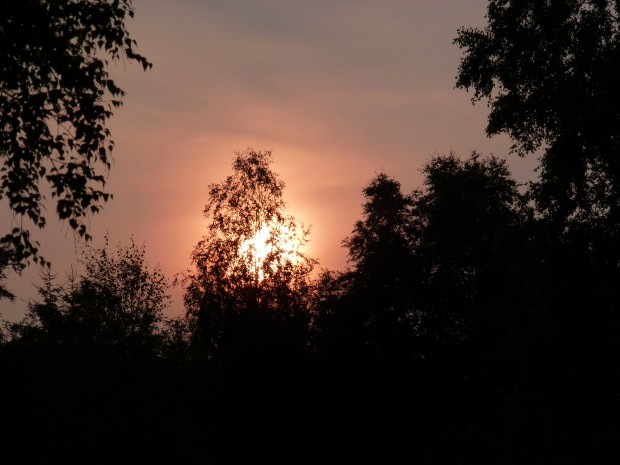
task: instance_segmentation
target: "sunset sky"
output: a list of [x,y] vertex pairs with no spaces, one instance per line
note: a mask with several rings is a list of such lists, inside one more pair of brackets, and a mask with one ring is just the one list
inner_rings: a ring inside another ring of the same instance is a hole
[[[514,174],[520,182],[530,178],[534,160],[522,160],[508,154],[509,142],[503,137],[488,139],[484,133],[487,111],[485,104],[470,105],[471,94],[453,88],[461,51],[451,43],[460,25],[483,25],[486,0],[316,0],[312,1],[290,0],[134,0],[136,17],[127,24],[141,51],[155,65],[146,73],[137,65],[119,65],[112,71],[118,83],[127,93],[124,104],[109,123],[116,145],[108,186],[115,199],[106,205],[104,212],[92,218],[93,246],[100,246],[107,229],[112,244],[127,242],[132,234],[138,244],[145,243],[149,265],[159,265],[169,277],[190,267],[189,254],[207,228],[202,214],[210,183],[222,181],[230,172],[234,152],[249,148],[273,151],[275,170],[286,184],[285,195],[289,213],[313,228],[308,253],[319,259],[321,268],[345,268],[347,252],[340,246],[361,214],[362,188],[381,169],[400,181],[407,192],[421,185],[420,169],[431,156],[454,151],[463,157],[473,150],[508,157]],[[53,262],[52,270],[62,278],[75,259],[79,247],[65,227],[53,221],[37,237],[42,243],[42,254]],[[14,304],[2,303],[4,317],[14,321],[26,309],[23,300],[33,296],[38,270],[32,266],[20,279],[11,278],[8,286],[20,299]],[[175,290],[171,313],[182,312],[181,290]],[[47,206],[50,217],[55,207]]]

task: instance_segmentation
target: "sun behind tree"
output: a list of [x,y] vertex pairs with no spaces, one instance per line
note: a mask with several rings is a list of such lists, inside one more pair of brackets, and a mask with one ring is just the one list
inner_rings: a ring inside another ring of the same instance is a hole
[[233,163],[233,173],[222,182],[210,185],[208,202],[203,212],[209,221],[207,233],[197,245],[191,255],[196,271],[186,278],[185,302],[189,316],[195,318],[202,334],[213,342],[217,340],[231,315],[254,312],[283,316],[303,313],[303,301],[309,286],[309,276],[317,261],[303,254],[303,247],[307,242],[308,230],[285,211],[285,203],[282,197],[284,184],[270,168],[271,152],[250,150],[236,154]]
[[[287,226],[276,223],[262,224],[253,236],[241,243],[239,247],[240,260],[248,267],[250,272],[258,282],[262,282],[265,278],[264,265],[267,260],[271,272],[277,273],[280,268],[282,263],[289,263],[294,265],[297,261],[299,250],[302,243],[302,238],[298,235],[296,230],[290,230]],[[281,255],[280,260],[275,261],[271,260],[271,256],[272,252],[276,252]]]

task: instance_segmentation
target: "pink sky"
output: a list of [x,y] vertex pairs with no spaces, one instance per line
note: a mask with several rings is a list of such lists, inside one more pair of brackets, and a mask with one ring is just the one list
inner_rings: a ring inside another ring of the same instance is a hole
[[[285,195],[289,212],[312,228],[309,254],[319,259],[322,268],[345,268],[347,252],[340,246],[361,214],[362,188],[381,169],[400,181],[407,192],[420,185],[420,169],[429,157],[452,150],[465,157],[471,150],[508,157],[515,176],[522,181],[529,179],[534,161],[509,156],[507,138],[486,139],[484,133],[487,111],[484,104],[473,107],[466,92],[453,89],[461,52],[451,43],[459,26],[482,24],[486,6],[485,0],[338,0],[205,1],[193,0],[134,0],[136,17],[128,23],[141,52],[155,64],[147,74],[138,66],[119,64],[114,72],[118,84],[128,92],[123,106],[109,123],[117,146],[108,185],[115,198],[91,221],[95,246],[99,246],[107,229],[113,244],[133,236],[138,244],[146,243],[148,263],[159,266],[170,276],[190,267],[189,254],[207,227],[201,213],[207,198],[207,186],[229,175],[234,152],[251,148],[274,151],[274,169],[286,184]],[[43,253],[61,277],[69,270],[77,252],[73,236],[52,220],[39,237]],[[1,303],[3,316],[12,321],[24,313],[24,301],[33,296],[38,270],[32,267],[19,279],[10,279],[9,286],[20,298],[15,304]],[[171,314],[182,312],[181,292],[176,289]]]

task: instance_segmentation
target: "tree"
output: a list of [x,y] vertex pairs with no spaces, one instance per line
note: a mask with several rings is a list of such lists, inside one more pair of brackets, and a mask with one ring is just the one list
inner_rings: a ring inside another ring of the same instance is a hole
[[364,329],[363,342],[377,357],[391,359],[405,357],[412,347],[406,347],[413,334],[413,298],[415,291],[413,244],[411,221],[411,213],[412,201],[411,197],[402,193],[400,183],[381,172],[362,190],[366,201],[363,206],[363,219],[356,222],[353,233],[343,241],[343,245],[348,248],[350,263],[354,266],[349,275],[350,286],[349,293],[354,300],[351,311],[357,313],[358,329]]
[[[309,284],[309,275],[316,261],[302,254],[301,248],[307,241],[308,230],[303,228],[293,217],[285,213],[285,204],[282,197],[284,184],[270,168],[271,152],[262,152],[249,149],[242,153],[236,153],[233,164],[234,173],[221,183],[210,185],[209,200],[204,210],[205,217],[209,220],[208,232],[192,251],[192,260],[196,271],[187,277],[185,300],[188,314],[196,320],[200,338],[206,338],[208,347],[215,348],[221,344],[224,333],[232,337],[259,337],[259,325],[270,320],[290,323],[297,318],[304,320],[303,303]],[[251,318],[257,326],[253,327],[229,329]]]
[[486,319],[489,304],[506,283],[511,253],[518,253],[519,231],[527,216],[523,198],[519,193],[516,181],[511,177],[506,163],[494,157],[483,159],[475,152],[465,161],[452,154],[432,158],[423,169],[425,187],[413,194],[412,225],[416,239],[416,265],[422,278],[420,302],[426,314],[424,327],[432,340],[448,344],[458,344],[467,338],[472,326]]
[[145,250],[132,243],[125,247],[119,245],[114,253],[110,253],[107,241],[103,248],[90,250],[84,258],[85,272],[78,276],[71,276],[67,283],[59,285],[48,271],[44,276],[43,285],[39,287],[40,301],[30,302],[28,315],[22,322],[12,325],[13,340],[28,344],[34,342],[55,347],[64,345],[79,351],[93,348],[98,352],[123,357],[145,353],[155,354],[159,350],[162,334],[163,313],[169,302],[167,279],[158,267],[149,271],[144,258]]
[[527,251],[531,213],[517,183],[512,177],[505,161],[492,157],[483,158],[475,152],[465,159],[452,153],[431,158],[423,168],[423,187],[412,194],[411,223],[417,284],[416,309],[420,315],[416,330],[416,346],[421,361],[416,368],[423,380],[427,416],[425,429],[438,431],[429,449],[429,456],[438,455],[431,463],[439,463],[463,460],[467,463],[487,463],[483,455],[490,450],[501,450],[503,443],[488,440],[495,433],[478,426],[500,411],[495,420],[506,414],[506,406],[512,393],[515,367],[522,359],[513,355],[515,335],[523,336],[523,324],[530,300],[528,266],[531,255]]
[[356,222],[355,227],[351,235],[344,240],[343,245],[349,250],[349,259],[358,274],[367,276],[372,275],[380,279],[394,279],[393,275],[403,276],[407,274],[409,265],[408,258],[412,240],[410,226],[411,198],[402,193],[400,183],[384,173],[380,173],[362,190],[366,201],[363,206],[363,219]]
[[73,459],[95,450],[101,451],[95,462],[107,462],[117,457],[137,462],[154,460],[154,456],[186,455],[187,449],[178,445],[188,440],[186,436],[174,446],[176,430],[168,430],[166,425],[177,424],[185,399],[179,403],[179,391],[190,397],[192,389],[185,386],[181,359],[184,328],[181,320],[169,320],[163,315],[169,301],[167,280],[158,267],[150,268],[144,259],[145,250],[132,242],[128,245],[108,246],[88,250],[83,259],[84,270],[60,284],[47,272],[39,289],[39,299],[30,303],[28,314],[21,322],[8,325],[7,341],[0,345],[0,395],[12,401],[0,403],[3,419],[14,426],[6,435],[11,446],[4,452],[7,457],[15,456],[21,463],[39,463],[43,457]]
[[540,181],[533,189],[540,211],[557,222],[559,231],[569,224],[587,223],[591,226],[601,219],[611,220],[614,226],[620,223],[620,89],[617,84],[620,80],[620,4],[614,0],[578,0],[524,1],[490,0],[484,28],[461,28],[454,43],[466,51],[459,68],[457,87],[474,90],[473,103],[486,98],[491,109],[486,130],[488,135],[507,133],[514,141],[513,150],[522,155],[542,150],[540,162]]
[[[506,384],[510,389],[503,402],[519,415],[508,415],[509,427],[536,441],[525,440],[518,447],[541,456],[540,443],[546,443],[540,461],[569,461],[579,455],[578,462],[614,461],[590,457],[593,436],[605,437],[604,430],[618,429],[607,417],[617,416],[616,391],[604,389],[618,376],[618,341],[613,329],[618,327],[618,302],[620,207],[620,77],[620,3],[615,0],[490,0],[484,28],[461,28],[454,42],[466,51],[459,68],[457,87],[474,90],[473,101],[487,100],[491,109],[486,134],[506,133],[513,139],[513,151],[521,155],[540,153],[539,178],[528,192],[536,207],[523,257],[510,265],[528,278],[516,278],[501,302],[509,308],[517,304],[524,310],[522,326],[513,325],[512,342],[504,351],[511,353],[518,370]],[[553,422],[542,422],[537,405],[555,405],[544,416]],[[565,415],[569,410],[580,415]]]
[[310,316],[306,305],[310,287],[310,273],[316,261],[301,252],[309,232],[290,215],[286,213],[283,198],[284,184],[271,167],[271,152],[249,149],[234,156],[233,173],[222,182],[210,185],[209,198],[203,213],[208,220],[207,232],[191,253],[194,270],[186,279],[185,302],[189,319],[195,332],[191,340],[192,353],[214,372],[221,392],[217,403],[222,419],[219,430],[223,437],[235,439],[233,443],[226,439],[218,448],[224,462],[246,461],[266,450],[273,456],[284,457],[299,441],[299,430],[290,426],[299,413],[295,406],[304,405],[308,377],[306,360],[307,332]]
[[112,108],[121,106],[124,93],[109,76],[108,65],[123,60],[136,61],[146,70],[152,66],[147,59],[135,51],[136,42],[126,29],[126,16],[133,17],[132,0],[74,0],[64,1],[42,0],[4,0],[0,6],[0,187],[0,200],[6,198],[12,220],[4,223],[12,228],[0,239],[0,244],[11,244],[14,250],[13,261],[17,263],[37,262],[46,263],[39,253],[39,244],[31,238],[28,221],[42,229],[46,223],[44,212],[45,185],[49,185],[59,219],[67,221],[71,229],[88,241],[87,218],[96,213],[111,196],[104,190],[105,176],[111,165],[114,143],[106,123],[112,115]]
[[[364,198],[361,217],[355,224],[351,233],[342,242],[349,254],[349,268],[342,272],[324,271],[315,282],[311,302],[312,315],[313,355],[317,368],[314,382],[317,402],[311,413],[318,418],[331,418],[319,427],[327,437],[338,437],[338,453],[346,454],[344,461],[402,462],[406,460],[397,438],[406,436],[410,450],[418,450],[418,441],[423,430],[415,431],[427,419],[418,401],[423,397],[416,347],[416,327],[419,322],[416,303],[420,280],[415,265],[415,238],[412,234],[412,197],[402,192],[400,183],[381,171],[362,190]],[[363,452],[355,446],[364,443]]]

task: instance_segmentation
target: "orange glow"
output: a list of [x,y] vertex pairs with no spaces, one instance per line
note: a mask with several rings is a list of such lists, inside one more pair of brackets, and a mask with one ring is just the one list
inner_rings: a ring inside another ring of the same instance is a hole
[[[185,2],[181,9],[176,2],[135,1],[136,17],[129,27],[139,43],[138,49],[156,65],[146,75],[139,66],[111,67],[112,76],[127,93],[124,105],[108,123],[116,144],[114,162],[106,187],[115,197],[92,221],[93,247],[100,247],[107,230],[113,243],[127,241],[130,236],[146,244],[149,263],[159,264],[169,277],[191,268],[190,253],[204,234],[203,212],[209,184],[225,179],[230,173],[230,161],[235,151],[250,147],[273,150],[273,169],[286,184],[287,209],[313,230],[302,250],[326,269],[339,270],[347,267],[347,250],[340,245],[361,215],[362,189],[377,171],[384,171],[402,182],[405,192],[420,186],[422,176],[419,170],[430,156],[452,151],[465,155],[474,149],[483,153],[508,154],[511,144],[507,136],[484,137],[488,108],[470,105],[470,94],[454,90],[454,77],[461,52],[451,43],[460,25],[481,25],[487,1],[446,2],[322,2],[330,7],[318,8],[311,2],[265,2],[279,7],[278,15],[256,17],[256,2]],[[78,246],[49,210],[46,230],[36,232],[44,253],[60,278],[70,271]],[[27,311],[27,302],[38,297],[32,282],[39,282],[39,269],[33,266],[7,284],[19,298],[0,303],[3,318],[18,321]],[[536,158],[510,157],[520,182],[528,181]],[[169,315],[185,314],[182,286],[171,288],[174,299]],[[253,263],[257,273],[267,254],[264,250]],[[254,248],[269,246],[257,232]],[[249,253],[252,237],[242,238],[251,242],[241,247]],[[313,24],[327,28],[319,34]]]

